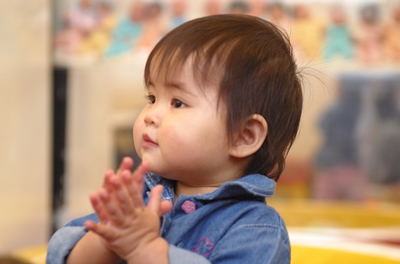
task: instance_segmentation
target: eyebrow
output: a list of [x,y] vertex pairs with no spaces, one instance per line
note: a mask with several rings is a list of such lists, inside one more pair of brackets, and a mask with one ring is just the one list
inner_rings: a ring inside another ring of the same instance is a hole
[[168,82],[166,83],[166,87],[171,88],[173,88],[179,90],[187,91],[187,90],[184,84],[179,82],[177,82],[171,81],[173,82]]
[[183,91],[183,92],[193,96],[195,96],[195,94],[187,88],[185,84],[181,82],[177,82],[174,81],[166,83],[166,87],[178,90]]
[[[169,89],[174,89],[182,91],[187,94],[195,96],[189,89],[187,89],[184,83],[175,81],[172,81],[168,82],[164,85]],[[149,82],[148,86],[152,86],[155,89],[157,89],[156,85],[150,79]]]

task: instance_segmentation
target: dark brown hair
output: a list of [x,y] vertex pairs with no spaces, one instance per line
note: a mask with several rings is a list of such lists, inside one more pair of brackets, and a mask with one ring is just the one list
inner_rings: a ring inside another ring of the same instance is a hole
[[189,56],[193,56],[193,72],[196,79],[204,84],[213,81],[217,76],[219,91],[219,98],[228,107],[227,128],[229,137],[242,126],[249,116],[253,114],[260,114],[266,119],[268,126],[268,135],[262,146],[253,156],[244,172],[248,174],[259,173],[277,180],[284,168],[286,156],[297,134],[302,108],[303,98],[299,76],[287,35],[271,23],[260,18],[247,15],[229,15],[225,14],[199,18],[187,22],[171,31],[161,39],[150,54],[145,67],[145,81],[148,86],[150,75],[150,70],[160,73],[161,69],[166,77],[173,71],[178,70],[185,62]]

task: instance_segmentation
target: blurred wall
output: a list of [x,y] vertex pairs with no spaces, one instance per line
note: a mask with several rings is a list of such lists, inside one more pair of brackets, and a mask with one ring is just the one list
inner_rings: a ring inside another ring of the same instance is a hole
[[49,47],[49,36],[50,28],[49,17],[50,0],[25,1],[21,0],[13,1],[0,1],[0,114],[0,254],[22,247],[46,242],[49,236],[50,204],[50,126],[51,112],[50,108]]

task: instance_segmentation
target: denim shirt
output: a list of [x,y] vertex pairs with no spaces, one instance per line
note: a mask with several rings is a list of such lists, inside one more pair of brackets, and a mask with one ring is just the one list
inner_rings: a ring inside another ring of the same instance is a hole
[[[275,188],[275,182],[267,177],[259,174],[252,174],[231,182],[226,183],[212,193],[191,196],[181,195],[177,200],[172,210],[161,218],[160,236],[166,239],[169,244],[169,264],[190,263],[194,264],[211,263],[277,263],[281,264],[290,263],[290,244],[288,234],[284,222],[277,212],[266,204],[265,198],[273,195]],[[82,226],[87,219],[99,221],[95,214],[73,220],[54,234],[49,243],[46,264],[64,263],[66,257],[77,242],[88,231]],[[174,205],[174,190],[175,182],[163,178],[154,174],[147,174],[144,181],[143,199],[146,205],[149,199],[150,190],[158,184],[162,184],[164,188],[162,199],[171,201]]]

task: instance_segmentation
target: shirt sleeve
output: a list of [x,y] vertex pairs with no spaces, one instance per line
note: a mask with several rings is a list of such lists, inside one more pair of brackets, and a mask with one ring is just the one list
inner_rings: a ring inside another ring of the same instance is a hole
[[[46,259],[46,264],[56,264],[65,263],[66,258],[69,254],[75,245],[87,232],[86,228],[79,226],[65,226],[57,231],[52,237],[49,242]],[[212,264],[207,259],[197,254],[184,249],[179,248],[169,244],[169,252],[168,250],[170,264]]]
[[66,258],[72,249],[75,245],[88,231],[82,226],[65,226],[57,231],[51,238],[47,249],[46,264],[60,264],[65,262]]
[[205,258],[197,254],[187,250],[176,247],[172,245],[169,245],[169,249],[168,253],[169,257],[169,264],[189,264],[187,263],[194,264],[211,264],[211,262]]

